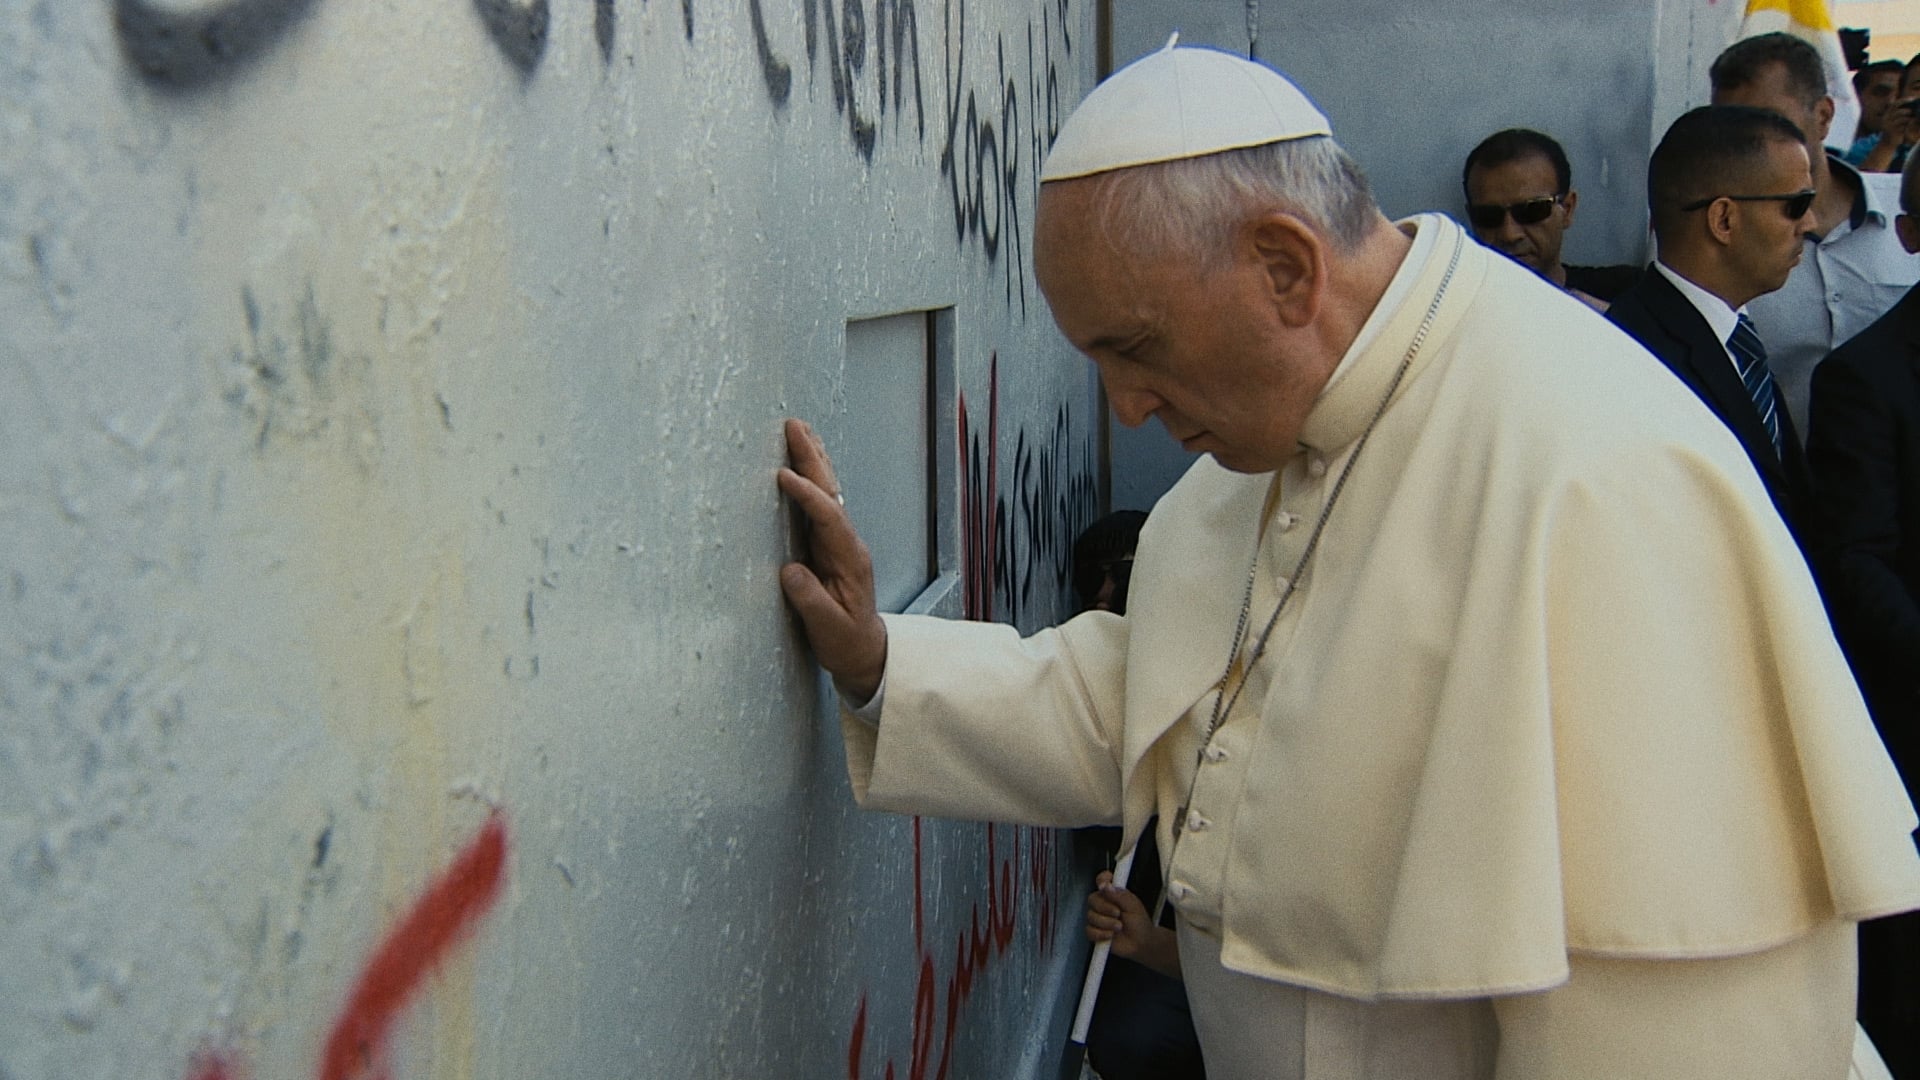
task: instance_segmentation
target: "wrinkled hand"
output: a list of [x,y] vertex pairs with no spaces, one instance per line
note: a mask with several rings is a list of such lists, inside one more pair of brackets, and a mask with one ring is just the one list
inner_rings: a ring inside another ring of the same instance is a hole
[[1095,879],[1096,891],[1088,895],[1085,932],[1089,940],[1096,943],[1110,940],[1113,954],[1125,958],[1134,958],[1147,949],[1152,942],[1155,926],[1141,899],[1126,888],[1114,884],[1112,872],[1102,870]]
[[791,467],[779,470],[777,481],[781,490],[804,513],[808,522],[809,550],[806,561],[785,564],[780,575],[785,596],[802,621],[809,642],[820,664],[833,676],[843,692],[861,704],[872,698],[880,683],[886,660],[886,629],[876,610],[871,556],[840,500],[840,489],[824,444],[808,424],[789,418],[785,430]]

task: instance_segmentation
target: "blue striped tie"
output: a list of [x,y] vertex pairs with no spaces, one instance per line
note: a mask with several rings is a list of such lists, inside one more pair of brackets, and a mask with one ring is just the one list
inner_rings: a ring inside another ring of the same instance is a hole
[[1777,458],[1785,459],[1777,411],[1775,385],[1767,364],[1766,351],[1749,317],[1744,313],[1739,315],[1736,327],[1728,342],[1728,347],[1735,360],[1739,374],[1775,449]]

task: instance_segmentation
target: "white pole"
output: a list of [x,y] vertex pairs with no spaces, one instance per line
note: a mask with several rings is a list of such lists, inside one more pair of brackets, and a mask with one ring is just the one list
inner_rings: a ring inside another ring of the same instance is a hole
[[[1101,982],[1111,950],[1111,940],[1096,944],[1092,953],[1070,1038],[1073,1043],[1081,1046],[1085,1045]],[[1124,888],[1128,880],[1137,849],[1130,849],[1120,858],[1113,872],[1113,883]]]

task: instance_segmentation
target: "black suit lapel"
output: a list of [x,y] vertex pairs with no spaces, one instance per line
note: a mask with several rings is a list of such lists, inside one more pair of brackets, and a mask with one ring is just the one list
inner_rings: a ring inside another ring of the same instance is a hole
[[[1782,461],[1725,347],[1695,306],[1656,270],[1648,274],[1647,308],[1682,348],[1672,360],[1675,367],[1738,438],[1770,487],[1783,489],[1788,482]],[[1793,443],[1794,437],[1784,409],[1780,409],[1784,442]]]

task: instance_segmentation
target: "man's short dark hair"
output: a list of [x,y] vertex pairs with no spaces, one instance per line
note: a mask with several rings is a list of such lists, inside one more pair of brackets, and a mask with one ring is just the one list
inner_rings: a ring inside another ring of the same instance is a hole
[[1852,77],[1852,83],[1856,93],[1862,92],[1871,80],[1879,75],[1890,74],[1898,78],[1903,78],[1907,65],[1898,60],[1883,60],[1870,63],[1857,70]]
[[1770,110],[1742,106],[1710,105],[1691,110],[1673,123],[1652,153],[1648,168],[1648,201],[1656,234],[1671,228],[1682,214],[1681,208],[1703,199],[1729,194],[1786,194],[1730,191],[1728,186],[1739,174],[1762,163],[1771,144],[1782,141],[1805,146],[1805,138],[1796,125]]
[[1565,194],[1571,190],[1571,168],[1566,153],[1558,142],[1546,134],[1527,128],[1511,128],[1497,132],[1480,142],[1468,155],[1462,173],[1463,189],[1471,171],[1476,167],[1491,168],[1511,162],[1536,157],[1545,158],[1552,166],[1556,174],[1557,194]]
[[1806,106],[1811,107],[1829,93],[1825,67],[1816,49],[1804,40],[1783,32],[1773,32],[1736,41],[1715,59],[1709,72],[1712,89],[1716,91],[1734,90],[1758,81],[1770,65],[1781,64],[1786,72],[1788,86]]

